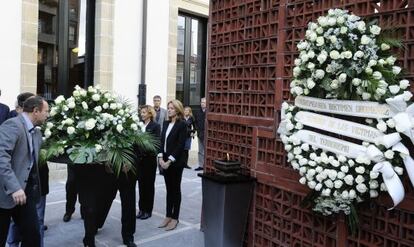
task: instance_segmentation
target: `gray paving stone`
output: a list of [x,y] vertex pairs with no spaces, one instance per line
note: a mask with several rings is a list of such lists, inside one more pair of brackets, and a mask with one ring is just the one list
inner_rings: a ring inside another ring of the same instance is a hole
[[[184,169],[184,173],[182,183],[182,199],[180,217],[180,222],[177,229],[168,232],[157,227],[161,222],[165,214],[165,196],[166,192],[163,177],[158,174],[156,178],[156,189],[155,202],[153,216],[147,220],[137,220],[135,239],[136,245],[144,247],[159,247],[163,246],[176,247],[204,247],[204,239],[203,234],[200,230],[201,206],[202,195],[201,192],[201,181],[194,170]],[[45,222],[49,229],[45,233],[45,247],[83,246],[82,241],[84,232],[83,227],[83,222],[80,217],[78,203],[75,213],[70,222],[64,223],[62,219],[65,209],[65,180],[61,178],[50,182],[50,193],[47,197],[47,202]],[[119,196],[117,195],[104,226],[98,233],[96,237],[97,246],[102,246],[111,247],[122,246],[121,227],[121,208]],[[191,164],[196,164],[196,153],[191,152]]]

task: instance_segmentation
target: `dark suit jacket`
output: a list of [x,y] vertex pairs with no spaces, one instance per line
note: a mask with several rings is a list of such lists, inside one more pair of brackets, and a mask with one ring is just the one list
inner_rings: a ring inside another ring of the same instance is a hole
[[10,110],[8,106],[4,104],[0,103],[0,125],[6,120],[9,118],[9,114]]
[[[183,152],[184,154],[184,149],[185,143],[187,136],[187,126],[184,120],[178,120],[177,119],[166,140],[166,131],[171,121],[165,121],[163,127],[161,136],[160,151],[163,155],[163,160],[167,161],[170,154],[176,160],[171,165],[184,166],[185,164],[184,157]],[[164,144],[166,141],[166,152],[164,152]]]
[[195,115],[195,126],[197,131],[197,135],[200,140],[204,142],[205,123],[206,112],[203,112],[201,109],[197,111]]

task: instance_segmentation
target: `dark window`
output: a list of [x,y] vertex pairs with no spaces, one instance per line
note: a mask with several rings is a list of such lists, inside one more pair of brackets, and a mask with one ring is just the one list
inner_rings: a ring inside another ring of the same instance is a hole
[[75,85],[86,87],[93,84],[94,33],[95,7],[95,0],[70,0],[66,1],[52,0],[39,0],[38,55],[37,93],[48,99],[52,99],[61,94],[68,96],[72,91]]
[[199,106],[200,99],[205,96],[205,91],[206,51],[207,23],[206,19],[189,15],[182,13],[180,13],[178,17],[177,28],[177,60],[176,83],[176,98],[183,102],[184,105],[195,107]]

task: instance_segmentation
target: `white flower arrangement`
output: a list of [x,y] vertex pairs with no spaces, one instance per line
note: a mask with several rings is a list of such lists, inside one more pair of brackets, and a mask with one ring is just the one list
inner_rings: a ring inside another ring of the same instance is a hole
[[[396,43],[386,43],[381,36],[381,28],[377,25],[365,23],[361,18],[341,9],[331,9],[326,16],[319,17],[316,22],[310,22],[304,39],[298,43],[299,58],[295,59],[295,66],[293,70],[293,79],[290,85],[290,92],[295,96],[305,95],[313,97],[330,99],[375,101],[384,103],[386,99],[402,94],[404,101],[409,101],[413,95],[406,90],[409,86],[409,81],[400,78],[401,67],[394,65],[397,59],[391,54],[391,49]],[[381,191],[385,191],[386,187],[378,173],[371,170],[376,162],[364,156],[354,159],[328,152],[300,141],[293,134],[303,128],[303,124],[296,121],[295,116],[299,110],[297,106],[282,103],[282,111],[285,127],[288,133],[281,133],[280,137],[287,153],[288,160],[294,169],[299,171],[301,177],[299,182],[313,190],[313,210],[326,215],[342,212],[347,215],[351,214],[356,204],[362,201],[377,197]],[[400,176],[404,173],[402,155],[386,148],[375,140],[371,142],[363,142],[363,146],[375,145],[382,153],[382,161],[391,163],[396,173]],[[403,133],[406,129],[400,129],[394,119],[366,119],[366,123],[385,134],[398,132]]]
[[137,114],[127,102],[121,101],[108,92],[101,91],[100,86],[94,87],[91,86],[86,90],[76,86],[71,97],[58,96],[55,100],[54,104],[51,108],[50,118],[47,123],[43,126],[45,143],[44,141],[45,159],[49,159],[66,154],[73,164],[98,163],[107,163],[116,167],[115,171],[119,172],[120,166],[125,165],[132,166],[134,162],[134,153],[132,149],[134,145],[138,145],[145,149],[155,151],[158,144],[156,140],[150,134],[142,132],[141,124]]

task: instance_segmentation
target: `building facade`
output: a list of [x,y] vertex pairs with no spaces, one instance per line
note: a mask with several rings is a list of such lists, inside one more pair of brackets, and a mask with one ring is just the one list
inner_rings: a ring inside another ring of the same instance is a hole
[[70,0],[66,1],[52,0],[18,0],[2,2],[4,12],[0,17],[1,21],[0,25],[7,34],[0,42],[4,50],[4,56],[0,57],[0,67],[3,78],[0,84],[1,91],[0,102],[7,103],[12,109],[17,94],[26,91],[37,93],[51,100],[61,94],[70,94],[74,85],[86,86],[100,84],[102,88],[112,91],[131,101],[134,105],[138,105],[138,93],[141,104],[145,103],[152,104],[153,95],[161,95],[164,104],[171,99],[178,98],[188,105],[198,105],[200,97],[204,97],[206,63],[208,0],[161,0],[157,1],[141,0]]

